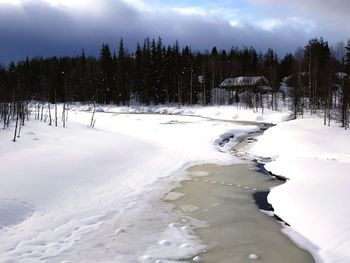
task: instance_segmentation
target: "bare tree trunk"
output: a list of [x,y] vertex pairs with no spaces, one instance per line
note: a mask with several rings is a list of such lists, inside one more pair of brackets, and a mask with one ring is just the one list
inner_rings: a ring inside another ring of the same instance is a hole
[[69,111],[69,106],[67,103],[65,109],[66,113],[65,111],[66,121],[65,121],[67,125],[68,121]]
[[21,100],[20,107],[20,117],[19,126],[18,133],[17,137],[19,138],[21,134],[21,131],[24,125],[25,115],[24,108],[24,104]]
[[17,132],[19,120],[19,115],[18,104],[17,102],[17,106],[16,121],[14,133],[13,142],[16,142]]
[[193,66],[191,62],[191,69],[190,84],[190,105],[192,105],[193,101]]
[[40,120],[43,121],[44,105],[43,101],[41,107],[41,115]]
[[203,84],[203,105],[206,105],[206,73],[205,62],[203,65],[203,80],[202,78]]
[[49,126],[53,125],[52,124],[52,120],[51,111],[50,101],[48,104],[49,119]]
[[333,103],[331,102],[333,102],[332,95],[332,89],[333,85],[332,78],[333,66],[332,69],[330,72],[330,77],[329,75],[330,81],[330,83],[328,93],[328,126],[330,126],[331,116],[331,111]]
[[55,92],[55,125],[57,128],[58,124],[58,117],[57,114],[58,116],[57,109],[57,103],[56,90]]
[[95,119],[96,105],[94,101],[93,103],[93,107],[94,105],[91,121],[90,125],[93,129],[94,128],[96,120]]
[[66,126],[66,113],[65,115],[66,109],[66,105],[65,101],[63,105],[62,116],[63,128],[67,127]]
[[29,104],[30,103],[26,102],[26,108],[27,110],[26,111],[27,121],[29,121]]
[[37,120],[40,120],[40,103],[38,103],[37,106]]

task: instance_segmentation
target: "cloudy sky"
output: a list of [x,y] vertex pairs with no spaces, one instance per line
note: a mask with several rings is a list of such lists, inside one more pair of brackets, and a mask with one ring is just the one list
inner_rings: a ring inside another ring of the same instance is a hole
[[0,63],[6,63],[11,60],[23,59],[27,56],[76,55],[84,48],[87,54],[98,55],[99,49],[102,43],[108,43],[116,50],[120,37],[124,38],[127,48],[132,52],[138,41],[142,42],[145,37],[162,37],[165,43],[173,43],[177,38],[181,45],[189,45],[194,49],[202,50],[211,48],[215,46],[228,49],[233,46],[252,46],[259,50],[265,51],[269,46],[282,55],[287,52],[293,52],[297,46],[303,46],[311,37],[322,36],[332,44],[350,37],[349,17],[350,0],[213,0],[55,0],[0,0]]

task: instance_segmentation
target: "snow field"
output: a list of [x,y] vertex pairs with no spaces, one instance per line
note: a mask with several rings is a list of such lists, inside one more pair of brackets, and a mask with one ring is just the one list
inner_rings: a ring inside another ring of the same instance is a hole
[[350,187],[350,147],[349,132],[334,124],[330,127],[324,126],[321,119],[304,119],[281,123],[268,130],[261,136],[256,144],[250,151],[254,155],[262,157],[271,157],[275,160],[264,167],[272,173],[289,179],[286,183],[273,189],[268,197],[268,201],[273,205],[276,214],[288,223],[301,237],[290,230],[285,231],[303,246],[309,248],[318,262],[350,262],[350,206],[347,200]]
[[195,164],[207,163],[230,164],[238,161],[230,154],[223,151],[215,143],[220,136],[229,133],[234,135],[256,131],[259,127],[252,125],[236,125],[228,122],[209,120],[193,116],[139,115],[96,113],[96,125],[94,130],[86,126],[90,123],[91,113],[75,111],[69,113],[68,128],[54,127],[38,121],[27,122],[17,143],[11,142],[11,131],[0,131],[0,244],[1,262],[118,262],[169,262],[197,256],[204,247],[192,232],[192,227],[200,227],[202,223],[185,218],[178,224],[179,216],[172,211],[172,207],[161,200],[180,181],[186,179],[185,169]]

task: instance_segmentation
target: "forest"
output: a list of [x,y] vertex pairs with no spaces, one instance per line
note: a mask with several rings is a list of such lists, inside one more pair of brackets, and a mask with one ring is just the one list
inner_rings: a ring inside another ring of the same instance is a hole
[[[338,121],[344,129],[349,127],[350,84],[349,76],[350,70],[350,41],[345,45],[341,42],[333,48],[321,38],[311,39],[306,46],[297,48],[294,54],[288,54],[281,58],[270,48],[265,54],[250,47],[234,47],[229,50],[219,50],[215,47],[204,52],[194,51],[188,46],[181,48],[177,41],[172,45],[165,46],[161,38],[151,40],[147,37],[142,45],[138,44],[134,52],[127,52],[122,38],[115,51],[107,44],[102,45],[99,57],[86,56],[84,51],[77,57],[37,57],[0,66],[0,119],[5,129],[13,119],[18,126],[22,125],[28,113],[28,102],[37,101],[49,108],[58,103],[69,103],[78,102],[96,104],[105,104],[128,105],[137,103],[142,105],[163,104],[191,105],[196,104],[213,104],[212,92],[224,79],[242,76],[264,76],[270,82],[271,90],[267,95],[270,99],[266,106],[277,110],[274,102],[282,81],[291,88],[282,96],[288,98],[295,118],[306,110],[316,113],[321,111],[324,115],[324,124],[329,123],[332,119]],[[247,107],[252,107],[256,104],[263,105],[263,94],[251,91],[243,97],[249,99],[244,101]],[[242,97],[236,92],[236,103]],[[255,97],[261,99],[255,99],[255,104],[251,103]],[[50,125],[52,120],[50,111]]]

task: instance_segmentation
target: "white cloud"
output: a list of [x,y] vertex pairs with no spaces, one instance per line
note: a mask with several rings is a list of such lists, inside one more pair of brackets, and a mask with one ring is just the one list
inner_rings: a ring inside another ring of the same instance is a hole
[[264,20],[257,22],[257,25],[261,27],[263,29],[268,31],[272,31],[277,28],[285,24],[284,23],[282,20],[278,19],[264,19]]
[[18,6],[21,5],[22,1],[23,0],[0,0],[0,5],[14,5]]
[[181,7],[175,7],[170,9],[181,14],[186,15],[204,15],[208,13],[202,8],[198,7],[185,7],[179,8]]
[[152,12],[156,11],[160,9],[160,6],[154,3],[150,4],[148,4],[143,0],[120,0],[123,2],[137,10],[141,11],[142,12]]
[[288,17],[283,19],[279,18],[274,18],[264,19],[259,21],[255,23],[256,25],[264,30],[266,30],[272,32],[279,29],[283,27],[289,27],[294,29],[295,30],[301,30],[305,32],[306,33],[311,33],[317,29],[317,25],[314,21],[297,17]]
[[45,8],[47,7],[54,8],[73,15],[81,16],[82,14],[89,15],[93,15],[102,14],[103,10],[106,6],[106,0],[0,0],[0,5],[3,5],[3,7],[10,6],[18,7],[20,8],[33,5],[40,7],[40,6]]
[[229,22],[232,27],[239,27],[240,25],[240,21],[238,20],[233,20],[229,21]]

